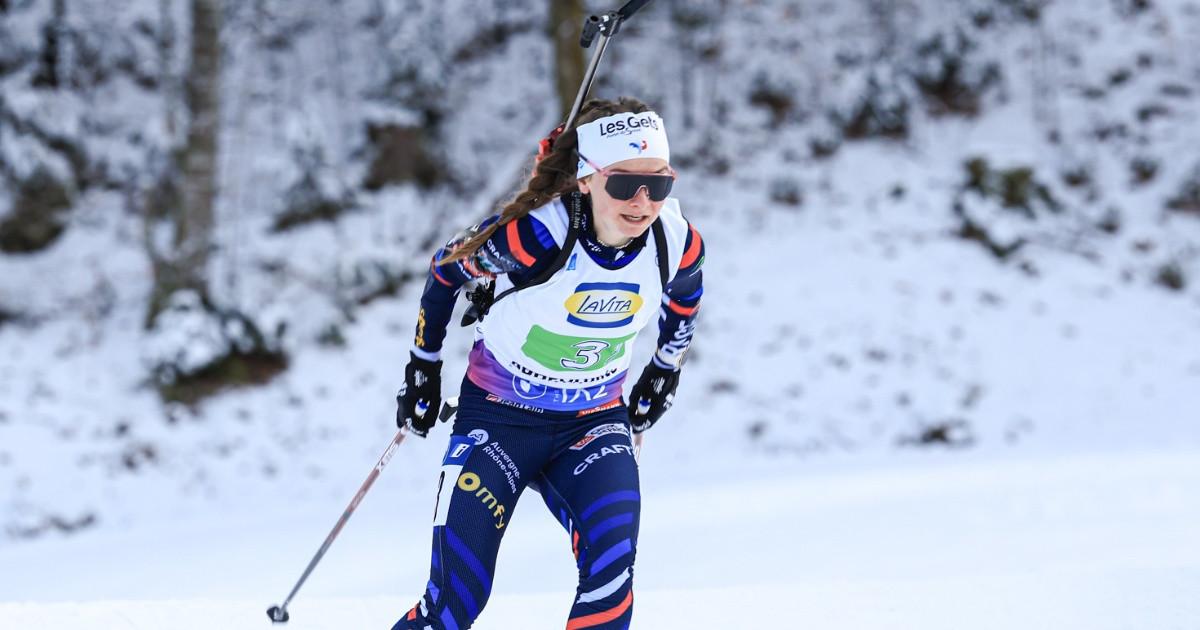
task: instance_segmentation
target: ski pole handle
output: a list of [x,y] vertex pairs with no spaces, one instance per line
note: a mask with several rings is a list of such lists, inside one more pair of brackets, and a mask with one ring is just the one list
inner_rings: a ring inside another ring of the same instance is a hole
[[459,406],[459,397],[455,396],[445,400],[439,412],[438,419],[441,422],[449,422],[455,419]]

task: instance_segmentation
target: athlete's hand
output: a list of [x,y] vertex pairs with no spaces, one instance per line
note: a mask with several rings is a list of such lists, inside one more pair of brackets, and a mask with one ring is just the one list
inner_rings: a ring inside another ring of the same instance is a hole
[[397,410],[396,419],[398,427],[409,426],[411,431],[421,437],[425,437],[436,422],[441,408],[441,384],[440,373],[442,361],[427,361],[410,353],[410,360],[405,370],[405,382],[397,396]]
[[680,372],[662,368],[651,362],[645,369],[631,391],[628,405],[631,425],[634,433],[640,433],[649,428],[671,407],[678,384]]

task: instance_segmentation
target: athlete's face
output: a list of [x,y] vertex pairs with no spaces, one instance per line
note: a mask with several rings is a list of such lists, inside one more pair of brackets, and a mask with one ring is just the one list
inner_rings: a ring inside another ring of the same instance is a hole
[[[578,181],[581,192],[590,194],[597,235],[603,244],[619,246],[642,234],[656,219],[665,201],[652,201],[645,187],[640,188],[633,197],[627,200],[614,199],[605,189],[607,175],[597,172]],[[632,158],[611,165],[604,170],[611,172],[664,175],[670,173],[669,165],[662,158]]]

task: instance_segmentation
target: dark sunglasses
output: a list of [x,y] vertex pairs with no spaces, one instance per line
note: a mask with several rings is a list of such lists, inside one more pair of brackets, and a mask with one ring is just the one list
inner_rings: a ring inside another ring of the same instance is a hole
[[651,201],[658,202],[665,200],[672,189],[677,173],[668,165],[669,173],[664,174],[650,173],[630,173],[613,171],[599,166],[581,154],[580,157],[599,173],[607,178],[604,190],[615,200],[626,201],[634,198],[642,187],[646,188],[648,196]]

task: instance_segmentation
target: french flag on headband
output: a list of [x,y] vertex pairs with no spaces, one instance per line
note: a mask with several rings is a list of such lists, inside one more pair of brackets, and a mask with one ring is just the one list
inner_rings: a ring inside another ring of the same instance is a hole
[[[670,162],[669,145],[664,123],[657,113],[649,111],[638,113],[619,113],[584,124],[576,128],[579,153],[601,167],[607,167],[621,161],[636,158],[659,158]],[[582,178],[595,172],[595,168],[583,160],[578,162],[577,177]]]

